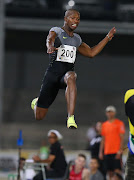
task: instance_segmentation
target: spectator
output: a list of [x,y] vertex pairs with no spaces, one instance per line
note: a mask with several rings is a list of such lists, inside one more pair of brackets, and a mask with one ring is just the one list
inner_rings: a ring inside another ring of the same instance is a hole
[[24,172],[24,168],[23,170],[25,163],[25,161],[26,159],[22,157],[19,159],[19,163],[20,173],[20,180],[23,180],[25,176]]
[[46,145],[46,141],[44,140],[42,140],[40,149],[39,154],[40,154],[40,158],[43,160],[47,159],[49,154],[49,149]]
[[69,180],[89,180],[89,171],[86,167],[85,169],[86,161],[86,156],[83,154],[79,154],[75,161],[75,164],[70,167],[70,169]]
[[88,143],[96,136],[96,132],[94,127],[90,127],[87,132],[87,135]]
[[102,123],[101,122],[97,122],[96,125],[96,133],[97,133],[95,137],[94,136],[90,142],[90,146],[91,156],[94,157],[98,158],[99,157],[99,153],[100,145],[102,139],[101,135]]
[[123,180],[123,176],[122,178],[121,174],[117,173],[114,173],[114,175],[112,179],[113,180]]
[[104,180],[104,178],[100,171],[98,170],[99,166],[99,163],[97,158],[91,158],[89,166],[90,170],[90,180]]
[[99,159],[99,153],[100,145],[102,138],[101,134],[102,126],[102,122],[97,122],[96,125],[96,133],[97,133],[95,137],[90,141],[90,145],[91,157],[93,158],[97,158],[99,162],[99,169],[105,178],[106,174],[104,164],[104,160]]
[[[48,163],[49,165],[46,169],[46,177],[49,178],[56,178],[63,177],[65,173],[66,167],[67,166],[64,153],[63,148],[60,143],[59,140],[62,139],[62,135],[56,130],[50,130],[48,133],[48,137],[50,145],[50,153],[48,159],[44,160],[41,160],[39,156],[34,156],[33,158],[35,162]],[[35,180],[43,180],[42,172],[41,172],[35,176],[34,179]]]
[[106,109],[106,115],[108,120],[107,121],[103,123],[102,128],[102,141],[101,141],[99,157],[101,159],[103,159],[103,149],[104,151],[104,159],[106,170],[107,174],[108,173],[110,180],[111,180],[112,177],[115,171],[116,172],[121,173],[121,158],[122,150],[123,146],[125,129],[124,124],[122,121],[116,118],[115,119],[116,113],[116,108],[113,106],[108,106]]

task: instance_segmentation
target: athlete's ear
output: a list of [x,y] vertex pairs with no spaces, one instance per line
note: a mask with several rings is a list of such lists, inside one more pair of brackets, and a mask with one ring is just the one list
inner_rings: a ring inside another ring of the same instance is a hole
[[64,16],[64,21],[67,22],[67,18],[68,17]]

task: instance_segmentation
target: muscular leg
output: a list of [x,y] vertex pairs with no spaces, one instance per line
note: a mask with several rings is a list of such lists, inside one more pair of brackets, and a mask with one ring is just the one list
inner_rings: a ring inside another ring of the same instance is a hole
[[35,98],[32,102],[31,106],[34,111],[35,116],[36,120],[42,120],[46,115],[48,111],[49,106],[52,104],[56,97],[58,93],[59,89],[59,85],[58,78],[54,73],[50,72],[46,72],[46,73],[43,80],[42,86],[41,86],[39,98]]
[[69,118],[71,115],[74,115],[75,106],[76,102],[77,91],[76,84],[76,78],[77,76],[75,72],[67,72],[65,76],[64,80],[67,85],[65,94],[67,103],[68,115]]
[[48,111],[49,110],[45,108],[41,108],[36,106],[34,108],[35,119],[38,120],[42,120],[46,115]]

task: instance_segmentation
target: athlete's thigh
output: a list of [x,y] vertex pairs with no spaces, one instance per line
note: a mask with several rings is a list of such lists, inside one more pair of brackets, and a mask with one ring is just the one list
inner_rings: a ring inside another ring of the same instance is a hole
[[67,85],[65,81],[65,75],[63,75],[60,80],[60,89],[66,89]]
[[43,82],[41,87],[40,92],[39,98],[37,103],[37,107],[44,108],[48,109],[51,104],[52,104],[56,97],[58,93],[59,89],[59,85],[58,78],[55,74],[51,72],[47,72],[44,77]]

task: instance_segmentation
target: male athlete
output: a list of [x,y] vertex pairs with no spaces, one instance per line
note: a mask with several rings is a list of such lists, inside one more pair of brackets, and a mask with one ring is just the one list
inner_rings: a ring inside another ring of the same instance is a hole
[[111,29],[104,39],[98,44],[91,49],[86,43],[82,42],[81,37],[73,31],[78,27],[80,20],[80,13],[76,10],[70,9],[65,12],[64,23],[63,27],[55,27],[51,28],[47,37],[46,45],[47,47],[47,52],[49,55],[50,62],[47,70],[44,77],[42,86],[40,92],[40,96],[32,101],[31,106],[35,113],[35,119],[39,120],[43,119],[46,115],[48,111],[49,106],[53,103],[58,93],[59,89],[63,89],[66,88],[65,95],[66,97],[68,114],[67,125],[68,128],[77,129],[77,125],[74,119],[74,114],[76,99],[77,91],[76,84],[76,80],[77,76],[74,70],[74,65],[76,57],[76,51],[83,55],[87,57],[92,58],[101,52],[108,42],[113,38],[116,31],[115,27]]

